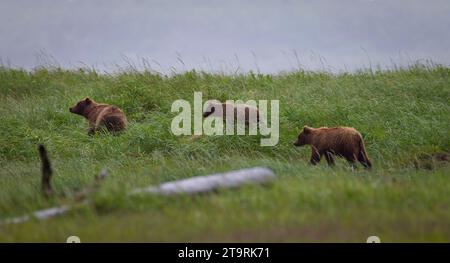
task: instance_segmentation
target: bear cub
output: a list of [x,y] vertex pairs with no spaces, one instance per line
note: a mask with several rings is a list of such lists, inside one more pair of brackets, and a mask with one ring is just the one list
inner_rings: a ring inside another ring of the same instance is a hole
[[370,168],[372,165],[366,152],[364,142],[362,136],[356,129],[349,127],[338,127],[330,128],[326,127],[318,128],[313,128],[305,126],[299,135],[297,141],[293,144],[296,146],[311,145],[312,151],[310,162],[311,164],[315,165],[320,161],[322,156],[325,155],[328,165],[333,166],[334,164],[334,155],[343,157],[354,167],[355,161],[359,161],[365,168]]
[[[210,101],[207,105],[205,110],[203,113],[203,117],[206,118],[210,116],[219,117],[223,118],[224,122],[228,122],[235,123],[240,117],[244,122],[247,127],[252,123],[256,123],[260,122],[260,114],[259,109],[251,105],[243,104],[238,104],[222,103],[214,101]],[[228,114],[227,109],[232,112],[233,115]],[[221,109],[220,111],[216,109]]]
[[117,107],[111,105],[98,103],[88,97],[78,102],[75,106],[69,108],[69,112],[80,115],[84,117],[88,120],[90,128],[88,134],[92,135],[96,132],[102,127],[106,127],[109,132],[118,132],[123,131],[126,127],[127,122],[126,117],[123,111]]

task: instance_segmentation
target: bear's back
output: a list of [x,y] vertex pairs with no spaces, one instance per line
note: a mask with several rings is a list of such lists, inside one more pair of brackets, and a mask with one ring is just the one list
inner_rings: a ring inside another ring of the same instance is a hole
[[322,127],[314,130],[311,144],[320,149],[333,149],[338,150],[344,148],[353,148],[358,145],[361,138],[360,133],[355,129],[351,127],[336,127],[330,128],[326,127]]

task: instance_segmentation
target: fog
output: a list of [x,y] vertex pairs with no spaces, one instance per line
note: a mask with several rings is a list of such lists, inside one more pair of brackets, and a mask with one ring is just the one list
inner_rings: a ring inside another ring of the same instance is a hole
[[395,65],[406,66],[419,61],[431,60],[444,65],[450,65],[450,0],[417,1],[413,0],[399,0],[379,1],[375,0],[305,1],[123,1],[98,1],[78,0],[64,1],[0,0],[0,63],[6,66],[30,69],[40,65],[56,65],[67,68],[92,67],[104,71],[112,71],[132,65],[140,69],[145,68],[164,73],[179,72],[192,69],[228,73],[253,71],[267,73],[274,73],[299,69],[313,70],[346,71],[371,67],[391,68]]

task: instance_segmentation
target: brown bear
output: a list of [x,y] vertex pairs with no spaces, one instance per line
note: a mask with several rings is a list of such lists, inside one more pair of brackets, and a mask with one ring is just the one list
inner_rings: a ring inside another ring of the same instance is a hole
[[126,127],[127,121],[124,112],[117,107],[111,105],[98,103],[88,97],[78,102],[75,106],[69,108],[69,112],[83,116],[89,121],[89,126],[90,126],[88,134],[91,135],[98,131],[102,126],[106,127],[108,131],[112,132],[116,132],[123,131]]
[[312,153],[310,163],[316,165],[324,154],[327,161],[330,166],[334,166],[334,159],[333,155],[344,157],[353,167],[356,160],[360,162],[365,168],[370,168],[372,165],[367,155],[363,139],[360,133],[356,129],[349,127],[338,127],[330,128],[326,127],[318,128],[313,128],[305,126],[299,135],[297,141],[293,144],[296,146],[311,145],[312,149]]
[[[217,101],[210,101],[207,105],[205,110],[203,113],[203,117],[206,118],[210,116],[217,117],[222,117],[225,122],[233,122],[231,123],[237,122],[241,117],[247,127],[252,123],[258,123],[260,120],[260,114],[259,109],[251,105],[243,104],[239,104],[221,103]],[[233,116],[227,115],[227,109],[233,112]],[[216,110],[219,108],[223,108],[221,111]]]

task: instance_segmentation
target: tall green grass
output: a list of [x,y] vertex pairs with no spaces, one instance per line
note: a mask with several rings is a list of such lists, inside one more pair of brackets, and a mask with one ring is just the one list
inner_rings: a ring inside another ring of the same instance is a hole
[[[384,241],[449,241],[450,233],[449,167],[447,163],[423,157],[442,152],[450,152],[450,69],[445,67],[416,65],[409,68],[386,71],[365,70],[353,73],[333,74],[322,72],[296,72],[274,75],[253,74],[226,75],[192,71],[168,76],[149,72],[126,71],[113,74],[101,74],[89,69],[69,70],[40,68],[31,72],[0,67],[0,219],[23,214],[63,202],[70,203],[73,193],[90,183],[103,167],[107,167],[111,174],[88,207],[77,209],[68,215],[43,222],[32,221],[19,225],[0,226],[0,241],[64,241],[68,235],[78,235],[84,241],[345,241],[362,242],[370,235],[378,235]],[[204,136],[195,139],[190,136],[174,136],[170,131],[171,120],[177,114],[170,112],[172,102],[178,99],[193,101],[194,91],[203,91],[203,99],[280,100],[280,143],[274,147],[261,147],[258,138],[253,136]],[[194,197],[133,197],[126,195],[127,190],[165,181],[257,165],[271,167],[280,178],[271,186],[253,186]],[[292,143],[303,126],[353,126],[361,132],[374,167],[370,173],[361,169],[353,170],[341,159],[335,169],[327,168],[325,160],[317,167],[308,166],[310,148],[295,148]],[[97,101],[117,105],[124,110],[129,121],[128,131],[120,136],[105,134],[87,136],[87,122],[80,117],[69,113],[68,108],[87,95]],[[46,144],[55,171],[53,182],[59,198],[47,200],[41,196],[39,163],[37,148],[38,143]],[[417,162],[429,162],[424,167]]]

